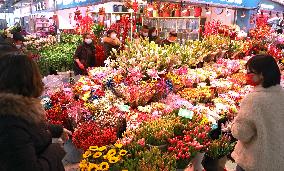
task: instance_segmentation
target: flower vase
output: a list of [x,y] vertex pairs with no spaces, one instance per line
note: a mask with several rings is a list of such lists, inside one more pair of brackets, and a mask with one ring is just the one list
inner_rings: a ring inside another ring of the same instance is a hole
[[180,9],[177,9],[174,14],[175,17],[181,17],[181,13]]
[[193,158],[192,162],[194,170],[195,171],[203,171],[202,161],[204,157],[205,153],[197,153],[197,155]]
[[159,17],[159,15],[158,10],[153,10],[153,17]]
[[180,171],[185,171],[188,167],[192,167],[188,165],[190,165],[190,159],[180,159],[178,160],[177,161],[177,169],[175,170]]
[[163,17],[170,17],[170,12],[168,11],[164,11],[163,13]]
[[225,165],[227,161],[227,157],[225,156],[219,159],[215,159],[206,155],[205,155],[202,161],[202,164],[205,170],[208,171],[224,171]]

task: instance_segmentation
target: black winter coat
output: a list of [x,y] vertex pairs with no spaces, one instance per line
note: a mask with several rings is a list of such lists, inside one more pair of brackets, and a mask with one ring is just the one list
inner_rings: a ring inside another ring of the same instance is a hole
[[65,154],[65,152],[59,144],[52,144],[52,133],[56,133],[60,136],[60,131],[56,126],[48,127],[46,123],[45,124],[44,112],[38,99],[28,98],[22,96],[9,94],[0,94],[0,170],[3,171],[64,171],[62,160]]

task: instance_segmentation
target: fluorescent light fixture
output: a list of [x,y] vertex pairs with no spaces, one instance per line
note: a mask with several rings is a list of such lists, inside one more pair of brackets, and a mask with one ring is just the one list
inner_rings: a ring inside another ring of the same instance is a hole
[[210,15],[211,14],[211,10],[210,12],[209,7],[204,8],[206,9],[206,15]]
[[270,9],[270,10],[274,9],[274,6],[273,5],[265,4],[260,4],[260,7],[264,9]]

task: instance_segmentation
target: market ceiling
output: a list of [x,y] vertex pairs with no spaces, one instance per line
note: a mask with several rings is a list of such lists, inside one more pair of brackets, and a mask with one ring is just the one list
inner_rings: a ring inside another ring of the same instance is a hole
[[14,5],[22,0],[0,0],[0,13],[10,13],[14,11]]

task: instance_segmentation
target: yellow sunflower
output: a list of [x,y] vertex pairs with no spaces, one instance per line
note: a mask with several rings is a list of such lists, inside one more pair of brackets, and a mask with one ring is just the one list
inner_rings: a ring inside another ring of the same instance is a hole
[[88,168],[88,164],[86,160],[85,159],[81,161],[79,165],[79,168],[82,170],[86,170]]
[[83,157],[84,159],[90,157],[92,155],[91,151],[86,151],[83,155]]
[[109,156],[108,155],[104,155],[103,157],[104,159],[108,159]]
[[125,150],[120,150],[119,155],[121,156],[125,156],[127,153],[127,151]]
[[113,157],[115,156],[109,158],[109,163],[113,164],[118,162],[119,161],[119,157]]
[[108,170],[109,168],[109,164],[106,162],[102,162],[100,165],[99,169],[97,170]]
[[102,154],[101,152],[96,152],[93,156],[94,159],[98,158],[103,155]]
[[112,156],[116,155],[116,150],[114,149],[110,149],[107,154],[107,156],[113,157]]
[[98,150],[99,151],[103,151],[107,149],[106,146],[101,146],[103,147],[99,147]]
[[89,163],[88,171],[93,171],[93,169],[98,170],[101,168],[96,164],[92,163]]
[[99,147],[98,149],[98,146],[90,146],[89,149],[91,151],[98,151]]
[[115,146],[116,147],[120,149],[120,147],[121,149],[123,145],[119,143],[116,143]]

